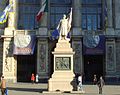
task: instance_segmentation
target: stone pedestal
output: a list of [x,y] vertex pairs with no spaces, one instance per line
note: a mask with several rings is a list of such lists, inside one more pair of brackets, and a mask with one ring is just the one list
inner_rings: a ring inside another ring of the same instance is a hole
[[52,51],[52,54],[54,54],[54,72],[52,76],[53,77],[49,79],[48,86],[48,90],[51,91],[72,91],[74,87],[74,80],[73,65],[73,54],[74,54],[73,50],[70,45],[69,41],[65,40],[58,40],[58,44],[57,42],[56,47],[53,53]]

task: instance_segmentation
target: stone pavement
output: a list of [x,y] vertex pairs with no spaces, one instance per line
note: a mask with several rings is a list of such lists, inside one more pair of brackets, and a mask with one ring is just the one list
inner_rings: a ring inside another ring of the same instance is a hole
[[[43,92],[47,92],[47,83],[32,84],[30,83],[13,83],[15,84],[10,83],[8,85],[7,83],[8,91],[8,95],[99,95],[98,92],[98,87],[95,85],[84,85],[83,83],[83,87],[85,92],[84,94],[80,94],[74,93],[72,94],[67,92],[63,93],[41,93]],[[103,89],[103,95],[120,95],[120,85],[105,85]]]

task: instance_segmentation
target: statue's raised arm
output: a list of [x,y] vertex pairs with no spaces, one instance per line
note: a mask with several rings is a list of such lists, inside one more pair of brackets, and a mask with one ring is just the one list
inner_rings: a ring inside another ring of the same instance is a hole
[[66,15],[64,14],[62,19],[60,21],[57,28],[59,31],[59,37],[60,41],[62,39],[67,39],[68,32],[70,31],[72,19],[72,7],[71,10],[67,18],[66,19]]

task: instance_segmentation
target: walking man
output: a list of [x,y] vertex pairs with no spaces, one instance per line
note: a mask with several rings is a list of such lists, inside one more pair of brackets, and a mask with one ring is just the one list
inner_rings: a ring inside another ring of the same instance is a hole
[[6,82],[4,78],[4,76],[2,76],[1,81],[1,91],[2,95],[5,95],[6,86]]
[[101,75],[99,82],[98,80],[97,84],[99,88],[99,94],[102,94],[102,89],[105,83]]

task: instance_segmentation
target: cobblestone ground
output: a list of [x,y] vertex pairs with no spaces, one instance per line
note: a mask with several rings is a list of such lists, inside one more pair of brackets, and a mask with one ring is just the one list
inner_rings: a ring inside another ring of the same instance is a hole
[[[83,87],[85,92],[84,94],[70,93],[66,93],[68,92],[64,93],[44,93],[42,92],[47,92],[47,85],[46,83],[42,84],[43,83],[38,84],[24,83],[20,83],[10,84],[11,83],[7,84],[8,88],[8,95],[99,95],[98,92],[98,87],[95,85],[83,85]],[[120,95],[120,85],[105,85],[103,89],[103,95]]]

